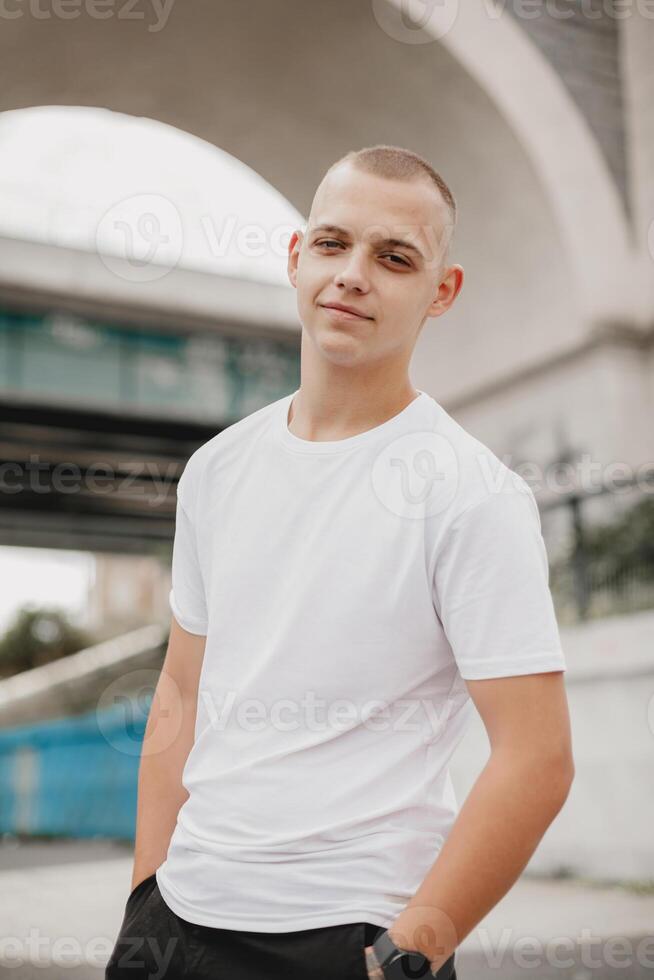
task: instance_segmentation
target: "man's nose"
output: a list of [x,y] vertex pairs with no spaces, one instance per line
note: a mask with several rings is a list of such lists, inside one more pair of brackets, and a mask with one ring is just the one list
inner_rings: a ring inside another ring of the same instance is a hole
[[365,257],[354,249],[347,257],[345,263],[339,272],[336,278],[336,283],[347,288],[357,289],[361,291],[367,291],[368,287],[368,276]]

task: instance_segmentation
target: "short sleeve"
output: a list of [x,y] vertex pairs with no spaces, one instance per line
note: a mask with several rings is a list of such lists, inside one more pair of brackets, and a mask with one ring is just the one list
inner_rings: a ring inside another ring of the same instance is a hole
[[181,502],[178,492],[172,562],[172,588],[169,594],[169,604],[177,622],[188,632],[200,635],[207,635],[208,621],[205,591],[197,548],[195,529],[191,520]]
[[493,492],[463,512],[451,525],[433,563],[433,591],[434,603],[462,677],[467,680],[565,670],[566,666],[549,584],[549,568],[537,504],[530,487],[524,482],[525,490],[515,489],[513,482],[509,491]]

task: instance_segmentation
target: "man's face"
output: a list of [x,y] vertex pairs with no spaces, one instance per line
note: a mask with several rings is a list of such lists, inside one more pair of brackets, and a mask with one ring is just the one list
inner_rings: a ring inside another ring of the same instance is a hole
[[[304,328],[323,353],[339,363],[355,363],[396,356],[409,358],[426,317],[444,313],[460,289],[441,284],[444,273],[441,259],[448,212],[436,188],[426,179],[399,181],[374,176],[347,163],[328,174],[316,192],[305,234],[295,232],[289,244],[288,274],[297,290],[298,313]],[[352,307],[363,316],[345,316],[327,306],[334,303]]]

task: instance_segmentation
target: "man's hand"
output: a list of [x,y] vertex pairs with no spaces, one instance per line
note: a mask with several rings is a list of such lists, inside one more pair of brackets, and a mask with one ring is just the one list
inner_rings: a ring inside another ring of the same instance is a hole
[[155,873],[156,869],[153,871],[148,871],[144,873],[140,870],[133,874],[131,882],[130,894],[144,881]]
[[369,980],[384,980],[383,973],[372,946],[365,946],[365,954],[367,973]]

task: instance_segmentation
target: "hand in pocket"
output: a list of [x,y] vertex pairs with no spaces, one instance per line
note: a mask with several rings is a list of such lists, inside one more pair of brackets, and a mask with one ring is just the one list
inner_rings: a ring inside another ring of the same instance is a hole
[[126,902],[126,906],[131,902],[133,898],[138,894],[147,883],[152,881],[156,877],[156,872],[154,872],[148,876],[140,881],[132,890],[129,895]]

